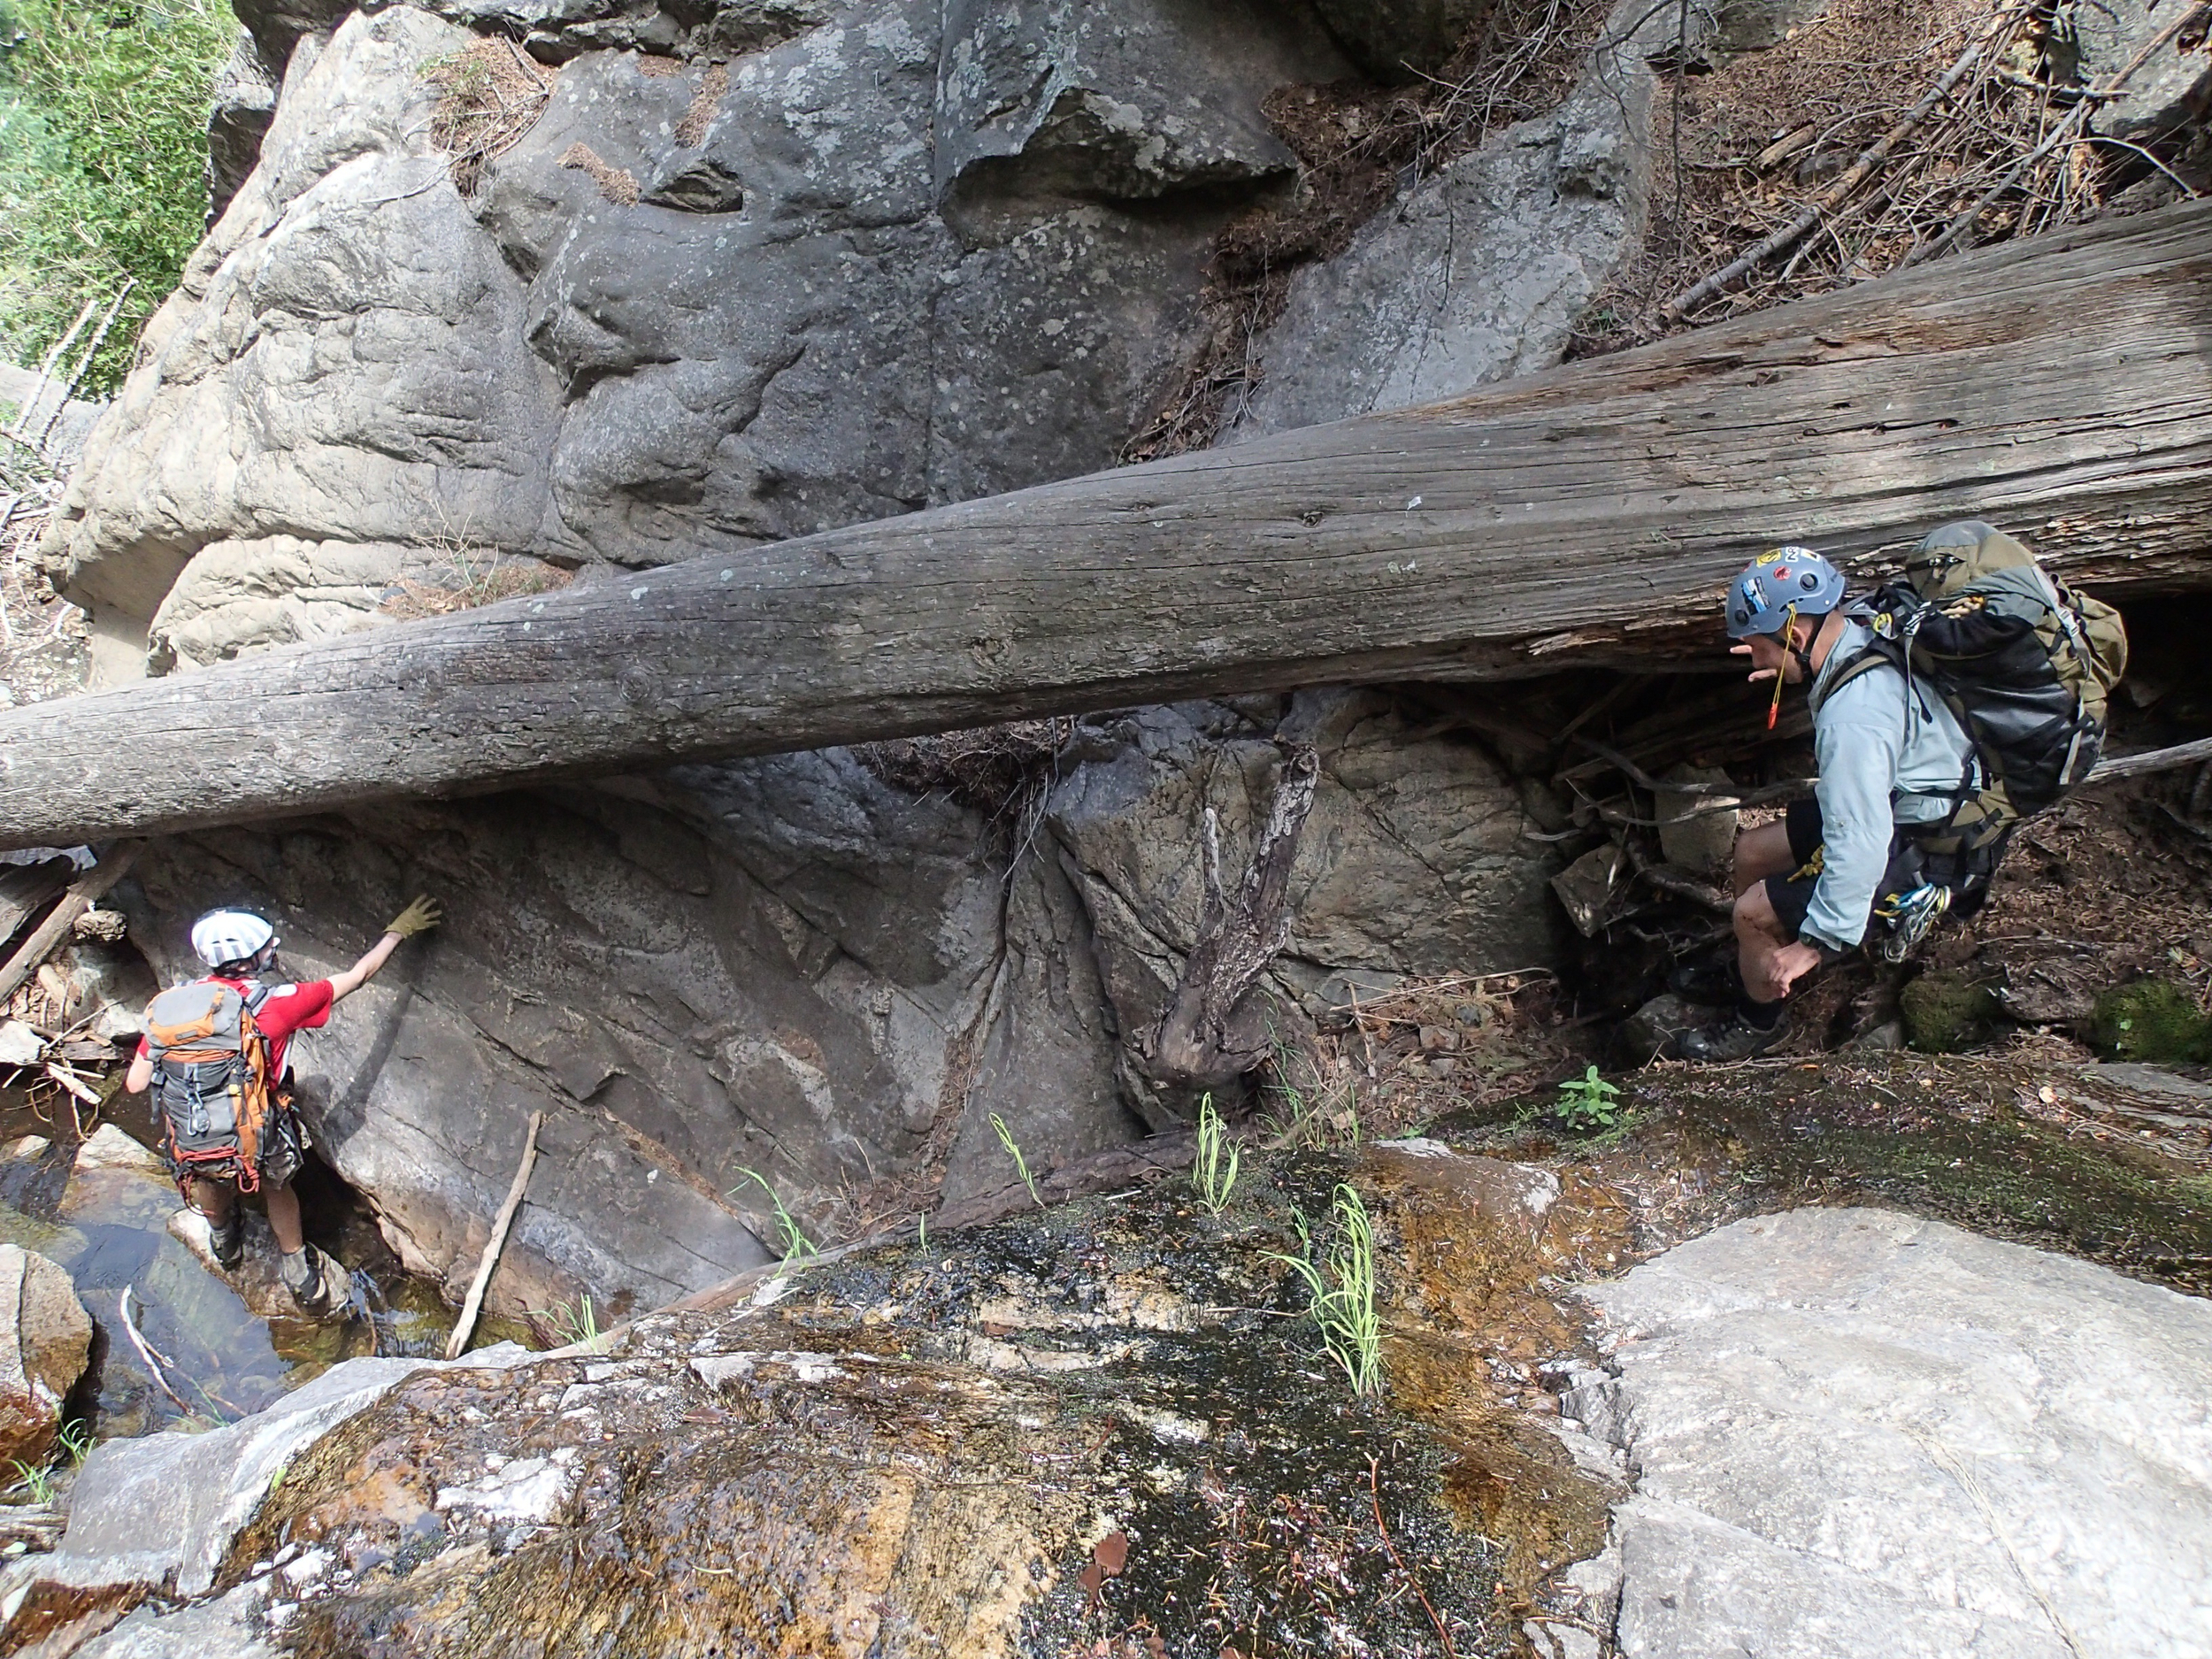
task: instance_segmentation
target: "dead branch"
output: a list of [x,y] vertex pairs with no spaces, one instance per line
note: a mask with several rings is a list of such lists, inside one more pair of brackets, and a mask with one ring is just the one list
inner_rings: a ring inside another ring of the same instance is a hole
[[119,1311],[127,1334],[157,1386],[188,1416],[196,1415],[195,1409],[170,1385],[164,1362],[173,1367],[174,1363],[152,1348],[137,1325],[131,1313],[132,1286],[127,1286],[119,1296]]
[[2084,780],[2084,786],[2106,783],[2172,769],[2212,759],[2212,739],[2205,739],[2170,747],[2123,757],[2108,757],[2101,760]]
[[1221,882],[1218,819],[1210,806],[1202,816],[1202,851],[1204,895],[1197,935],[1179,985],[1167,1000],[1158,1023],[1140,1048],[1146,1072],[1158,1081],[1186,1088],[1225,1084],[1257,1066],[1268,1051],[1239,1041],[1230,1031],[1230,1018],[1240,1000],[1287,942],[1293,919],[1287,902],[1288,877],[1317,787],[1318,757],[1310,745],[1289,745],[1271,809],[1232,907]]
[[1704,279],[1665,305],[1664,313],[1671,320],[1679,321],[1692,307],[1717,295],[1778,252],[1793,245],[1863,184],[1946,98],[1981,57],[2003,24],[2017,14],[2017,7],[2001,13],[1980,39],[1971,43],[1930,90],[1905,116],[1859,157],[1835,182],[1790,223],[1764,240],[1727,266]]
[[497,1215],[445,1351],[448,1361],[460,1357],[472,1332],[484,1296],[514,1217],[524,1198],[536,1157],[538,1135],[543,1123],[544,1113],[534,1111],[530,1117],[521,1158],[510,1189]]
[[4,1002],[66,936],[80,916],[126,874],[135,860],[143,843],[134,841],[119,843],[70,887],[51,914],[30,935],[0,971],[0,1002]]
[[2051,152],[2076,134],[2100,103],[2116,94],[2149,58],[2185,28],[2205,15],[2207,8],[2200,4],[2185,9],[2124,65],[2113,80],[2096,90],[2095,96],[2080,101],[2040,144],[2021,159],[1953,220],[1933,242],[1909,253],[1902,263],[1907,267],[1945,252],[1971,228],[1995,201],[2018,183],[2021,178]]
[[49,351],[42,362],[31,391],[6,431],[6,436],[19,442],[28,442],[26,434],[28,423],[46,393],[54,371],[96,309],[97,297],[86,301],[69,329]]

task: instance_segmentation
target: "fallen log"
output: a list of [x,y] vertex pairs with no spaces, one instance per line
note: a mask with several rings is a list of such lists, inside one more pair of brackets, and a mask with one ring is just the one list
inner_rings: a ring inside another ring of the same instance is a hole
[[2201,202],[1934,263],[1858,288],[1414,411],[1371,416],[306,646],[188,675],[0,714],[0,845],[49,844],[302,812],[380,796],[451,793],[1164,701],[1335,681],[1526,676],[1586,663],[1647,667],[1713,652],[1719,588],[1751,554],[1786,539],[1864,564],[1896,557],[1931,524],[1978,515],[2025,536],[2073,581],[2120,591],[2212,586],[2212,203]]

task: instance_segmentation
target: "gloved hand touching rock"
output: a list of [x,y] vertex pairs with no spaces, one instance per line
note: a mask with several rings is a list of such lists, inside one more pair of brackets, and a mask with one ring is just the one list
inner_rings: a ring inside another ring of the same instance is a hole
[[415,936],[438,926],[442,919],[442,908],[437,901],[424,895],[416,897],[388,926],[385,932],[404,938]]

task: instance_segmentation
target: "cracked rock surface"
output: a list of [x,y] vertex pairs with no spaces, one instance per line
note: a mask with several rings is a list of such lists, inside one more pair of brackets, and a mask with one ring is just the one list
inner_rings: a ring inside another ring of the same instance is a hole
[[[224,188],[235,187],[96,434],[46,554],[92,614],[96,674],[108,681],[800,534],[1110,465],[1203,334],[1202,297],[1217,231],[1294,188],[1294,159],[1262,111],[1287,86],[1395,72],[1463,27],[1458,2],[1367,8],[1119,0],[428,0],[349,12],[334,0],[255,4],[226,98]],[[1544,886],[1556,862],[1529,827],[1514,780],[1465,733],[1363,692],[1141,711],[1085,726],[1056,763],[1009,856],[1004,824],[943,794],[913,794],[834,750],[507,797],[365,809],[152,849],[126,894],[135,942],[167,975],[186,973],[185,930],[196,912],[221,902],[266,909],[285,933],[288,972],[341,968],[414,890],[441,893],[454,922],[298,1049],[303,1097],[323,1155],[364,1193],[410,1269],[465,1283],[534,1110],[546,1112],[545,1159],[495,1283],[495,1306],[526,1309],[589,1292],[617,1310],[651,1305],[759,1261],[777,1235],[757,1170],[814,1232],[880,1203],[902,1213],[1002,1186],[1010,1170],[994,1116],[1044,1171],[1133,1139],[1171,1116],[1130,1063],[1195,936],[1200,813],[1220,811],[1233,876],[1265,815],[1284,731],[1317,742],[1325,773],[1294,875],[1291,949],[1237,1017],[1294,1038],[1349,971],[1383,978],[1545,966],[1557,959]],[[1394,245],[1356,249],[1295,303],[1271,386],[1300,415],[1300,374],[1410,397],[1536,365],[1553,346],[1502,357],[1425,344],[1395,367],[1373,343],[1297,342],[1297,304],[1399,316],[1374,284],[1475,296],[1502,327],[1562,328],[1578,278],[1496,287],[1451,230],[1440,277]],[[1597,238],[1637,204],[1633,134],[1586,101],[1464,159],[1421,190],[1474,191],[1507,242],[1588,219]],[[528,116],[480,161],[454,170],[454,103],[489,53]]]

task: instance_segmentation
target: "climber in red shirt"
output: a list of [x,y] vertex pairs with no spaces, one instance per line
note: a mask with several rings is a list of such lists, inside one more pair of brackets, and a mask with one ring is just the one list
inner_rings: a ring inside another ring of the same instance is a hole
[[[222,909],[202,917],[192,930],[192,946],[211,972],[157,998],[148,1013],[148,1032],[127,1075],[124,1087],[134,1094],[157,1085],[157,1120],[173,1171],[191,1206],[210,1221],[211,1251],[223,1268],[236,1268],[244,1252],[240,1190],[261,1190],[280,1252],[280,1276],[302,1314],[319,1318],[334,1307],[322,1261],[304,1240],[297,1197],[290,1185],[303,1159],[304,1141],[289,1095],[286,1059],[295,1033],[324,1025],[334,1004],[363,986],[384,966],[403,940],[439,925],[436,903],[419,897],[396,918],[375,945],[351,967],[329,979],[305,983],[268,983],[279,942],[273,924],[254,912]],[[236,1110],[242,1082],[257,1078],[269,1098],[253,1157],[243,1159]],[[181,1007],[193,1020],[189,1039],[176,1036],[164,1007]]]

